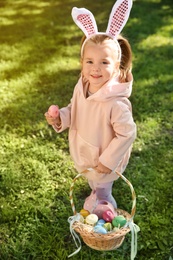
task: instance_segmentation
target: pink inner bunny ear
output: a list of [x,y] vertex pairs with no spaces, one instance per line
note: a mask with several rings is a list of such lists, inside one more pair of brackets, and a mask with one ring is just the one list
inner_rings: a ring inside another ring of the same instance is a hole
[[132,6],[132,0],[117,0],[117,1],[114,5],[111,12],[108,25],[106,32],[109,35],[114,38],[118,36],[122,30],[126,23],[129,17],[131,8]]
[[90,11],[84,8],[78,8],[74,7],[72,10],[72,17],[74,21],[77,25],[83,32],[86,36],[87,37],[91,36],[92,35],[97,33],[98,31],[94,16],[93,15]]

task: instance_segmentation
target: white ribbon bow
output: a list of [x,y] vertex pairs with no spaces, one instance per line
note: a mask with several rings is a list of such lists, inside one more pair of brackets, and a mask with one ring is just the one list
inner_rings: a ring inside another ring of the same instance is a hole
[[69,255],[68,258],[69,258],[74,255],[78,253],[81,249],[81,241],[79,237],[75,231],[73,227],[73,225],[75,221],[79,221],[80,219],[80,214],[78,213],[74,216],[72,216],[68,218],[68,222],[70,223],[70,231],[74,241],[77,248],[75,252]]
[[135,256],[136,258],[137,250],[137,234],[140,230],[139,226],[136,225],[133,221],[134,220],[130,220],[126,225],[127,227],[128,225],[131,231],[131,260],[134,260]]

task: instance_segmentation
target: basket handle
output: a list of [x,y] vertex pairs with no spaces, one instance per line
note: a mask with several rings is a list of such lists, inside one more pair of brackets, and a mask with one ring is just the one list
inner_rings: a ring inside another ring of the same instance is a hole
[[[128,185],[130,188],[132,195],[132,203],[131,216],[130,221],[133,220],[136,210],[136,195],[133,187],[129,180],[122,175],[121,173],[117,172],[115,172],[118,176],[122,178]],[[75,216],[77,214],[74,203],[73,198],[73,192],[74,184],[79,177],[84,176],[84,174],[88,172],[89,171],[87,168],[86,170],[82,172],[83,173],[77,175],[73,180],[70,188],[70,201],[72,209],[72,210]]]

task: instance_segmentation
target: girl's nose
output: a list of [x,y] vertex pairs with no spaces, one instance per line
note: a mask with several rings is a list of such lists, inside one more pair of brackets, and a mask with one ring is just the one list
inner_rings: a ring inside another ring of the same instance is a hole
[[100,70],[99,65],[95,64],[94,63],[92,69],[95,71],[99,71]]

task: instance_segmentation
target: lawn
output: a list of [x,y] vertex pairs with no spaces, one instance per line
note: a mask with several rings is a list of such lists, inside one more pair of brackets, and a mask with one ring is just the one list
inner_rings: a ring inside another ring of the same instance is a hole
[[[57,134],[48,126],[44,117],[44,113],[51,104],[57,104],[61,107],[68,104],[80,72],[79,55],[79,47],[82,33],[73,22],[70,14],[73,6],[88,8],[95,15],[100,31],[104,31],[107,25],[108,17],[114,1],[71,0],[0,0],[0,157],[0,260],[65,260],[76,248],[69,230],[68,217],[73,214],[69,198],[69,190],[73,179],[77,174],[69,155],[67,132]],[[130,41],[133,51],[133,64],[134,84],[131,99],[134,117],[138,130],[138,135],[134,145],[130,162],[124,174],[133,185],[137,198],[137,208],[134,221],[142,229],[138,234],[138,253],[136,259],[143,260],[173,260],[173,254],[173,126],[173,0],[135,0],[133,4],[131,15],[123,33]],[[70,259],[104,259],[130,260],[130,245],[131,237],[129,233],[120,249],[113,251],[105,252],[95,251],[82,243],[82,250]],[[131,208],[131,196],[129,186],[120,178],[114,185],[113,193],[120,208],[130,212]],[[85,198],[90,192],[87,182],[81,178],[74,185],[74,198],[77,211],[81,209]]]

